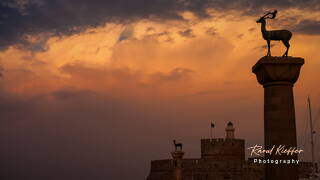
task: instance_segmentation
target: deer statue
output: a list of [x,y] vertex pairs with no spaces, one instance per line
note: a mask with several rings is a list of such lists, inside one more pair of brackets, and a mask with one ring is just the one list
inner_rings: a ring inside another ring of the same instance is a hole
[[274,12],[269,12],[256,21],[257,23],[261,23],[261,30],[263,38],[267,41],[268,49],[268,51],[267,56],[271,56],[270,47],[270,42],[271,40],[275,40],[282,41],[283,43],[286,47],[287,48],[285,52],[282,57],[287,57],[288,55],[288,51],[290,47],[289,40],[291,39],[292,35],[292,34],[290,31],[286,30],[279,30],[267,31],[266,28],[266,19],[273,19],[276,17],[277,11],[277,10],[272,11]]
[[175,148],[176,152],[177,151],[179,146],[179,150],[182,151],[182,148],[183,144],[181,143],[176,143],[176,140],[173,140],[173,141]]

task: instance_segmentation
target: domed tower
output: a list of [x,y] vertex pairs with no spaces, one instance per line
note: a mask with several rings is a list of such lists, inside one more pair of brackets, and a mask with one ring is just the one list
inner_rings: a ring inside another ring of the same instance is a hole
[[231,122],[230,121],[227,125],[226,130],[225,128],[226,132],[226,139],[234,139],[235,136],[234,135],[235,128],[233,127],[233,123]]

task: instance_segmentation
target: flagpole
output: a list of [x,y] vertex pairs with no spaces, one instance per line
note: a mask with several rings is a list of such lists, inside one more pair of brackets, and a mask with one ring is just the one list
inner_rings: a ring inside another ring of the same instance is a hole
[[314,158],[314,137],[313,122],[312,117],[311,104],[311,100],[309,95],[308,97],[308,101],[309,113],[310,127],[311,143],[311,148],[312,164],[312,174],[311,172],[312,176],[311,179],[313,180],[315,175],[315,171]]
[[215,126],[213,122],[211,122],[210,127],[210,134],[211,142],[213,139],[213,130],[214,126]]

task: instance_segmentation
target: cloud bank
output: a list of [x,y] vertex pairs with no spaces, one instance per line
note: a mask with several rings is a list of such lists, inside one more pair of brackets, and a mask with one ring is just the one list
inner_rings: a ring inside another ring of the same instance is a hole
[[[281,9],[296,8],[308,11],[315,11],[320,10],[318,0],[283,0],[279,1],[275,0],[266,1],[256,0],[232,0],[228,1],[222,0],[133,0],[110,0],[106,1],[102,0],[53,0],[2,0],[0,4],[0,48],[3,49],[11,45],[19,44],[30,49],[34,48],[26,36],[42,33],[46,33],[52,35],[66,35],[79,32],[90,27],[94,27],[102,25],[112,22],[123,23],[134,21],[134,20],[147,18],[162,20],[166,19],[183,20],[181,13],[186,11],[191,12],[200,18],[205,18],[213,15],[207,12],[209,9],[225,12],[230,10],[237,11],[239,15],[257,15],[265,12],[265,9],[276,8]],[[311,34],[315,34],[313,29]],[[304,30],[301,27],[299,31]],[[305,28],[309,29],[310,25]],[[320,33],[316,30],[316,34]]]

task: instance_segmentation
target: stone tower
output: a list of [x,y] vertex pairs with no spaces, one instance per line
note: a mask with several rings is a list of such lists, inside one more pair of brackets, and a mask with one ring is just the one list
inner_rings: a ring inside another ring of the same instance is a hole
[[226,139],[234,139],[234,134],[235,128],[233,127],[233,123],[231,122],[230,121],[227,125],[226,130],[225,128],[226,132]]
[[[264,129],[265,149],[269,149],[273,146],[285,145],[287,147],[297,147],[295,112],[293,91],[293,87],[299,76],[301,67],[304,63],[304,59],[292,57],[275,57],[267,56],[262,58],[253,66],[252,70],[256,75],[258,81],[264,88]],[[266,164],[265,169],[265,176],[266,180],[298,180],[298,169],[297,165],[280,165]],[[266,153],[265,158],[268,159],[297,159],[297,154],[291,156],[285,155],[278,156],[274,153],[270,155]]]
[[240,139],[236,139],[234,135],[235,128],[234,128],[232,123],[230,121],[227,125],[226,130],[226,137],[225,139],[221,138],[211,139],[201,139],[201,156],[203,159],[207,159],[219,161],[221,160],[226,161],[238,162],[237,161],[241,162],[245,160],[245,144],[244,140]]

